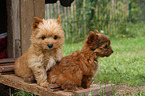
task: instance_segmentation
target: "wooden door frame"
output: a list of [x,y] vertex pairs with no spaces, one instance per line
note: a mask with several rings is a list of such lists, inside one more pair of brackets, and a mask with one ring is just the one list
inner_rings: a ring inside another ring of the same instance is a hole
[[45,0],[7,0],[7,27],[8,39],[7,52],[8,58],[16,58],[20,56],[27,50],[30,45],[30,37],[32,30],[31,31],[31,26],[33,21],[33,17],[45,18]]

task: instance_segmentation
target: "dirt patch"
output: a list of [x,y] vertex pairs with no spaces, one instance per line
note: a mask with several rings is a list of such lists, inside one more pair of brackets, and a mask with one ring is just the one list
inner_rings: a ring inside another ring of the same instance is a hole
[[134,93],[145,92],[145,86],[144,86],[130,87],[126,85],[121,85],[123,86],[120,85],[116,86],[115,90],[116,88],[116,92],[114,93],[119,93],[121,96],[126,95],[133,94]]

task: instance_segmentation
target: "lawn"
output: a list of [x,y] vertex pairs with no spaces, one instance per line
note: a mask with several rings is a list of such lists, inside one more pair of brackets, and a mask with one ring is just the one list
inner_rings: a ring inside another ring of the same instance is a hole
[[145,67],[145,54],[144,56],[145,50],[145,43],[144,45],[145,38],[132,38],[130,39],[124,38],[117,40],[112,40],[112,47],[114,51],[114,53],[108,58],[100,58],[99,61],[100,61],[99,63],[100,69],[98,73],[95,77],[96,78],[95,80],[96,82],[107,83],[112,82],[110,83],[121,84],[126,84],[130,86],[143,85],[145,85],[145,73],[144,75]]
[[[114,51],[114,52],[110,57],[100,58],[99,59],[99,70],[97,74],[95,75],[94,79],[94,83],[101,84],[106,84],[110,83],[118,85],[124,85],[132,87],[139,86],[145,86],[145,38],[143,37],[139,37],[133,38],[121,37],[123,38],[116,39],[110,38],[112,42],[111,45]],[[64,55],[68,55],[77,50],[81,50],[82,46],[83,46],[83,42],[78,42],[80,43],[70,44],[65,44],[63,47]]]

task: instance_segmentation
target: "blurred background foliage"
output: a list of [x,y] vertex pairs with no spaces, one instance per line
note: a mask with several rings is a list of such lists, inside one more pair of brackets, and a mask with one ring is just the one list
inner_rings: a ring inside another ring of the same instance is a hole
[[[119,38],[126,37],[130,38],[138,36],[143,36],[145,35],[144,29],[140,29],[145,26],[144,20],[145,22],[145,0],[75,0],[71,6],[72,7],[65,7],[61,6],[59,1],[55,4],[48,4],[45,6],[46,10],[46,14],[45,18],[58,18],[59,15],[61,15],[61,20],[63,28],[65,32],[66,42],[72,42],[72,43],[80,41],[85,39],[89,32],[90,31],[96,29],[97,29],[102,33],[106,34],[111,37],[115,38]],[[140,31],[140,30],[144,30],[144,31]]]

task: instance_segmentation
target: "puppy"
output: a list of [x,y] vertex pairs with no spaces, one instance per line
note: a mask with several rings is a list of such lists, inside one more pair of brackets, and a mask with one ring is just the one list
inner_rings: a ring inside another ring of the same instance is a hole
[[56,84],[62,88],[62,89],[66,90],[70,90],[72,91],[84,88],[88,88],[91,84],[92,78],[95,74],[97,71],[98,65],[97,58],[99,57],[110,56],[113,52],[113,51],[110,45],[111,43],[110,39],[105,35],[104,34],[100,34],[96,29],[93,33],[93,31],[90,31],[88,36],[82,49],[83,50],[77,51],[75,52],[70,55],[63,57],[61,61],[59,62],[48,71],[48,81],[53,84],[54,83],[58,83]]
[[64,43],[65,38],[64,37],[64,32],[62,29],[60,22],[60,15],[58,19],[50,19],[46,20],[35,17],[34,18],[32,26],[31,44],[28,50],[20,57],[16,60],[14,68],[15,74],[25,79],[30,78],[34,76],[34,77],[39,85],[43,87],[47,87],[48,85],[47,79],[47,75],[46,71],[50,69],[53,66],[59,61],[62,59],[63,55],[62,50],[62,46]]

